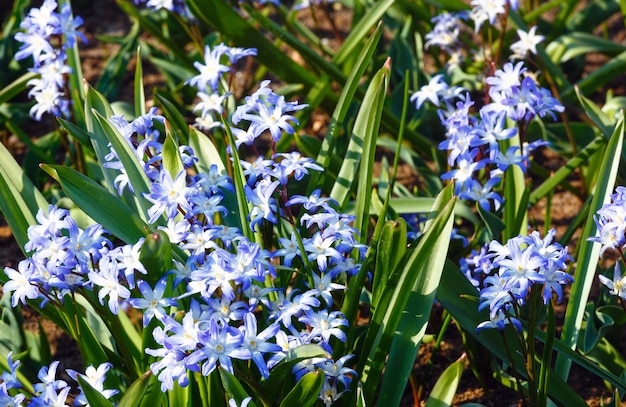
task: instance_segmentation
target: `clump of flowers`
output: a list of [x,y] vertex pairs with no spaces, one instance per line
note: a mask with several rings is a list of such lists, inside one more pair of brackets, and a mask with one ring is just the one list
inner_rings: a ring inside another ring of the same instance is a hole
[[[143,329],[150,329],[155,343],[143,350],[154,359],[149,370],[159,379],[162,392],[189,385],[191,375],[208,376],[219,367],[230,372],[252,366],[258,380],[265,380],[290,351],[304,345],[316,345],[331,354],[333,341],[347,341],[344,329],[348,323],[341,312],[333,309],[334,297],[346,287],[342,283],[359,269],[364,247],[358,243],[358,233],[351,225],[354,217],[336,211],[337,203],[317,190],[309,195],[292,194],[288,186],[303,179],[309,172],[324,170],[299,152],[275,153],[269,158],[260,157],[251,163],[242,160],[245,196],[250,209],[245,224],[234,224],[224,200],[234,193],[233,181],[217,163],[205,168],[196,165],[198,160],[191,148],[182,145],[177,152],[183,167],[173,174],[164,162],[164,145],[161,131],[165,118],[152,110],[128,123],[123,116],[113,116],[110,121],[127,143],[148,180],[150,190],[143,195],[150,232],[145,238],[126,244],[115,243],[98,223],[81,230],[67,210],[52,206],[36,215],[39,224],[28,228],[30,258],[19,263],[17,270],[7,268],[8,283],[3,286],[4,293],[11,294],[13,306],[32,300],[41,300],[41,305],[62,308],[67,295],[80,295],[96,300],[115,316],[129,307],[143,314]],[[283,132],[295,131],[281,112],[303,107],[263,89],[247,99],[245,107],[236,111],[232,127],[241,121],[256,138],[267,131],[276,142]],[[329,357],[312,359],[295,365],[293,372],[298,379],[310,371],[324,371],[324,385],[319,397],[335,400],[347,389],[356,373],[345,365],[351,354],[334,360]],[[114,148],[111,144],[104,167],[116,173],[114,181],[119,195],[137,190]],[[173,257],[158,259],[162,266],[156,267],[145,258],[156,241],[163,247],[175,247]],[[189,82],[214,87],[212,77],[200,75]]]
[[[598,236],[592,236],[587,240],[601,244],[599,256],[602,258],[607,249],[617,252],[622,262],[626,264],[626,260],[623,249],[626,244],[626,187],[618,186],[615,191],[611,196],[611,202],[604,204],[597,212],[594,218],[598,231]],[[600,282],[609,289],[609,294],[617,296],[621,301],[626,300],[626,277],[622,276],[621,268],[618,260],[615,265],[613,278],[611,279],[603,275],[599,275]]]
[[67,57],[66,51],[73,46],[78,38],[86,43],[86,37],[77,30],[83,22],[80,17],[73,17],[70,5],[66,3],[59,12],[56,0],[44,0],[41,8],[32,8],[19,26],[26,31],[15,34],[15,39],[23,44],[15,55],[16,60],[32,57],[34,66],[31,71],[37,73],[38,77],[29,81],[27,86],[31,86],[29,96],[37,101],[30,111],[30,117],[40,121],[44,113],[67,116],[69,115],[69,101],[67,95],[65,76],[73,71],[66,65]]
[[508,240],[504,245],[495,240],[483,247],[479,252],[475,252],[461,264],[463,271],[474,284],[480,288],[480,310],[488,308],[490,319],[480,324],[477,329],[495,328],[502,330],[508,324],[512,324],[521,331],[520,308],[527,302],[532,290],[540,295],[544,304],[548,304],[555,296],[558,303],[562,299],[562,286],[573,281],[573,277],[565,271],[567,262],[570,258],[565,247],[553,241],[556,231],[552,228],[544,238],[536,231],[527,236],[518,236]]
[[[29,406],[67,406],[72,397],[76,406],[88,405],[82,386],[77,384],[79,394],[71,396],[69,392],[73,392],[73,386],[58,377],[60,361],[54,361],[47,366],[43,366],[38,372],[37,377],[40,381],[33,384],[33,391],[26,390],[18,378],[18,368],[21,364],[20,360],[13,360],[12,351],[7,356],[7,363],[9,370],[2,373],[0,388],[0,404],[7,406],[22,406],[25,402]],[[67,374],[77,382],[79,377],[108,400],[119,392],[113,389],[105,389],[105,379],[113,364],[106,362],[97,367],[88,366],[83,374],[70,369],[65,370]],[[19,390],[24,392],[15,392]]]
[[[453,169],[443,174],[442,179],[455,179],[456,191],[460,198],[475,201],[486,210],[493,208],[497,211],[503,200],[493,188],[499,185],[503,174],[510,166],[515,165],[525,172],[528,167],[530,153],[538,147],[547,144],[541,141],[510,147],[505,151],[500,150],[501,142],[519,136],[522,140],[531,121],[536,117],[553,116],[555,112],[561,112],[565,109],[546,89],[538,87],[531,75],[525,75],[526,69],[522,61],[516,64],[506,63],[502,70],[497,70],[494,75],[486,78],[491,102],[481,107],[477,117],[471,113],[474,103],[466,91],[458,87],[447,85],[443,80],[443,75],[435,75],[429,83],[413,94],[411,98],[419,109],[425,101],[429,101],[439,108],[438,112],[442,123],[446,130],[446,139],[439,144],[439,148],[448,151],[448,163]],[[516,127],[511,127],[508,120],[516,123]],[[489,172],[482,171],[489,168]]]

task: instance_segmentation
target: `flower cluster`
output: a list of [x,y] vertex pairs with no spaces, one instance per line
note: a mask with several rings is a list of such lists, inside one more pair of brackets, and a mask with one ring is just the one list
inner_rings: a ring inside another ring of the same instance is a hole
[[567,252],[567,247],[563,247],[557,242],[553,242],[556,231],[552,228],[544,238],[536,230],[527,236],[518,236],[508,240],[504,245],[495,240],[479,252],[475,252],[462,263],[462,269],[474,285],[483,287],[480,291],[480,300],[479,311],[488,307],[490,320],[479,324],[478,329],[495,328],[502,330],[506,324],[512,324],[520,331],[521,325],[519,318],[519,307],[525,303],[533,287],[540,291],[544,303],[547,304],[555,296],[559,303],[562,297],[562,285],[572,282],[574,278],[565,272],[566,263],[570,258]]
[[611,195],[611,202],[603,205],[597,212],[594,218],[598,232],[598,236],[591,237],[587,240],[601,244],[600,256],[601,258],[607,249],[617,250],[621,253],[626,242],[626,187],[618,186],[614,194]]
[[[83,230],[79,228],[67,210],[50,205],[47,215],[40,209],[36,217],[38,224],[28,228],[29,241],[24,248],[31,253],[31,257],[21,261],[18,265],[18,269],[4,268],[9,281],[3,286],[3,293],[12,293],[12,304],[14,308],[19,302],[24,303],[26,299],[42,299],[42,308],[48,301],[61,302],[65,295],[86,284],[89,272],[104,258],[109,259],[111,254],[111,242],[104,236],[105,230],[99,225],[95,224]],[[110,260],[103,260],[102,265],[109,264]]]
[[[626,187],[618,186],[615,191],[611,196],[611,202],[604,204],[597,212],[594,219],[598,232],[598,236],[589,237],[588,240],[597,243],[601,245],[599,256],[602,257],[607,249],[614,250],[618,252],[623,262],[623,249],[626,244]],[[626,301],[626,277],[622,276],[621,268],[619,262],[615,263],[613,280],[603,275],[599,275],[599,279],[602,284],[609,288],[609,294],[615,295]]]
[[[4,406],[21,406],[25,405],[29,407],[42,406],[66,406],[73,398],[75,406],[89,405],[80,384],[77,385],[80,392],[78,395],[69,395],[73,388],[65,381],[57,378],[57,372],[60,362],[55,360],[48,366],[44,366],[38,371],[37,378],[41,381],[33,384],[33,391],[27,391],[18,378],[18,368],[20,364],[19,360],[14,361],[10,352],[7,358],[7,365],[9,370],[2,373],[0,388],[0,404]],[[111,369],[112,365],[108,362],[95,367],[89,365],[83,374],[67,368],[66,373],[77,382],[79,376],[104,397],[108,399],[119,393],[113,389],[105,389],[105,381],[107,372]],[[25,392],[15,392],[21,389]]]
[[231,81],[224,78],[225,73],[234,73],[234,65],[243,58],[257,55],[257,50],[253,48],[248,49],[235,47],[230,47],[220,43],[212,48],[207,45],[204,50],[204,64],[197,61],[193,64],[200,73],[186,81],[186,83],[197,88],[197,96],[201,101],[193,108],[194,112],[199,112],[199,116],[196,120],[196,124],[200,129],[209,130],[215,127],[221,127],[222,124],[219,118],[224,112],[223,103],[230,94],[228,85]]
[[[347,321],[341,313],[333,309],[334,295],[346,287],[341,283],[359,270],[364,247],[357,242],[357,231],[350,225],[355,218],[335,211],[336,202],[316,191],[309,195],[296,195],[289,192],[290,182],[300,181],[311,171],[323,171],[314,161],[295,152],[274,154],[270,159],[260,157],[252,163],[242,162],[245,178],[245,196],[249,205],[248,224],[238,225],[227,220],[229,212],[223,202],[228,194],[234,200],[232,180],[215,163],[206,171],[201,171],[193,150],[183,146],[178,150],[184,166],[178,174],[171,174],[164,166],[161,130],[165,119],[152,110],[128,123],[121,115],[109,120],[121,134],[142,167],[150,186],[144,196],[147,210],[146,217],[154,233],[180,249],[163,276],[156,275],[139,260],[147,238],[131,244],[113,245],[100,225],[94,224],[82,231],[66,210],[51,206],[37,215],[38,225],[29,227],[27,249],[33,252],[32,257],[19,263],[18,270],[8,269],[4,293],[12,293],[12,305],[35,299],[61,307],[66,294],[75,293],[95,297],[115,315],[129,306],[143,313],[143,329],[151,329],[156,345],[144,351],[157,359],[149,368],[160,379],[162,391],[172,390],[175,382],[185,387],[192,373],[208,375],[219,366],[232,372],[235,366],[253,362],[260,378],[267,378],[272,370],[293,348],[314,343],[330,353],[332,340],[345,341]],[[346,390],[355,372],[344,365],[350,355],[334,361],[328,358],[315,359],[293,368],[297,378],[314,369],[324,370],[326,380],[320,397],[334,400]],[[111,144],[105,167],[116,172],[115,185],[120,195],[134,187],[114,148]],[[271,232],[272,246],[266,250],[261,243],[267,239],[251,240],[247,231],[268,235],[266,225],[276,224],[276,236]],[[244,110],[244,119],[253,115],[251,110]]]
[[29,81],[27,85],[32,87],[29,92],[29,97],[34,98],[36,102],[30,111],[30,117],[40,121],[44,113],[68,116],[69,112],[69,101],[66,96],[65,85],[65,75],[71,72],[71,68],[66,65],[67,56],[66,49],[73,47],[77,39],[87,42],[85,36],[77,30],[83,20],[79,17],[73,17],[70,5],[66,4],[57,12],[58,6],[56,0],[45,0],[40,8],[32,8],[19,26],[27,32],[19,32],[15,35],[15,39],[23,44],[15,55],[16,60],[32,57],[34,66],[31,71],[40,75]]
[[[443,75],[435,75],[429,83],[413,94],[411,98],[419,109],[424,102],[429,101],[438,107],[441,120],[446,129],[446,140],[440,143],[439,148],[448,151],[448,164],[454,169],[443,174],[441,179],[454,179],[456,183],[456,191],[462,199],[475,201],[488,211],[492,201],[496,211],[502,202],[502,198],[492,189],[500,183],[503,173],[512,165],[516,165],[526,172],[530,153],[539,146],[546,144],[542,141],[525,144],[521,147],[511,146],[505,151],[500,150],[501,142],[512,138],[524,132],[531,120],[538,116],[543,117],[548,114],[554,117],[554,112],[561,112],[565,109],[550,93],[547,89],[538,87],[531,75],[525,75],[526,69],[521,61],[515,65],[508,63],[493,76],[486,78],[491,102],[483,106],[479,111],[478,117],[471,114],[471,109],[474,104],[467,92],[460,88],[447,85],[443,79]],[[517,123],[517,127],[510,127],[510,121]],[[491,168],[488,173],[482,169]]]

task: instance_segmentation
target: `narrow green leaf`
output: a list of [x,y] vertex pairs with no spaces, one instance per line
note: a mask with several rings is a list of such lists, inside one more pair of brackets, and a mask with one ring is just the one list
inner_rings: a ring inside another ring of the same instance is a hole
[[42,165],[42,169],[60,183],[63,189],[73,202],[95,221],[115,236],[127,243],[134,244],[141,238],[145,236],[146,231],[149,230],[148,225],[133,211],[118,198],[96,182],[70,168],[56,165]]
[[175,104],[164,95],[156,92],[155,97],[166,118],[171,127],[170,129],[179,141],[184,144],[189,143],[188,136],[190,128],[180,110]]
[[606,139],[610,139],[613,129],[613,124],[603,111],[592,101],[585,97],[578,86],[575,86],[576,95],[580,103],[584,110],[587,115],[598,128],[605,137]]
[[[328,168],[330,164],[331,156],[339,134],[340,127],[344,122],[355,95],[359,83],[371,59],[382,34],[382,25],[379,24],[373,35],[371,36],[359,55],[351,74],[348,78],[331,117],[327,133],[320,148],[316,162],[324,168]],[[312,177],[307,191],[310,193],[318,186],[318,177],[321,175],[316,172]]]
[[[381,102],[380,98],[384,97],[384,82],[389,70],[388,67],[383,67],[377,73],[372,80],[369,86],[355,122],[350,139],[345,157],[336,181],[330,194],[330,196],[339,203],[339,208],[344,208],[350,197],[350,193],[354,182],[357,177],[358,171],[362,156],[364,152],[368,154],[368,165],[373,163],[369,157],[372,153],[371,148],[373,134],[376,130],[372,127],[378,122],[373,121],[369,125],[369,120],[373,113],[375,118]],[[363,200],[360,200],[361,204],[357,210],[363,209]],[[355,215],[359,216],[358,211]],[[371,171],[369,176],[371,180]],[[360,231],[359,227],[355,226]]]
[[[222,383],[229,399],[235,400],[236,404],[240,405],[245,398],[249,397],[249,396],[238,379],[232,374],[225,369],[221,368],[220,367],[219,372]],[[256,407],[255,403],[251,400],[247,405],[251,407]]]
[[82,357],[86,365],[92,365],[96,366],[109,360],[103,346],[97,338],[85,317],[84,313],[79,305],[71,299],[70,295],[66,295],[64,303],[64,310],[69,319],[73,321],[74,327],[73,336],[77,343]]
[[[577,83],[578,87],[583,94],[589,94],[613,80],[617,78],[623,73],[626,68],[626,50],[604,64],[599,68],[588,75]],[[565,98],[571,97],[575,91],[574,87],[570,86],[562,92],[562,97]]]
[[[393,399],[401,396],[408,380],[407,364],[412,366],[417,349],[413,349],[423,336],[441,271],[439,263],[445,261],[452,226],[454,201],[452,194],[453,183],[440,193],[432,211],[437,215],[428,224],[425,232],[415,248],[408,251],[397,267],[401,270],[396,284],[388,286],[380,300],[378,308],[372,316],[364,344],[363,352],[358,365],[359,376],[364,384],[367,403],[372,403],[378,387],[378,381],[383,372],[384,363],[393,344],[393,359],[387,372],[393,372],[384,378],[385,382],[380,393],[381,401],[393,403]],[[398,326],[401,320],[406,318],[413,319],[414,326],[405,332],[398,331]],[[402,356],[403,360],[394,360],[400,355],[400,351],[411,352]],[[395,395],[390,389],[401,388]]]
[[145,94],[143,80],[143,73],[142,62],[141,47],[137,45],[136,60],[136,66],[134,80],[134,95],[135,113],[136,117],[146,114]]
[[[106,157],[110,152],[109,141],[102,127],[98,123],[96,117],[93,113],[94,109],[105,117],[112,117],[114,113],[110,105],[104,96],[91,87],[88,87],[84,104],[84,112],[83,116],[85,121],[85,127],[91,139],[92,146],[98,162],[102,163],[106,162]],[[110,192],[116,191],[114,180],[117,175],[117,170],[108,168],[102,168],[102,172],[104,176],[105,185]]]
[[0,143],[0,209],[20,247],[24,253],[24,246],[28,241],[27,230],[29,226],[37,223],[35,217],[40,207],[47,211],[48,205],[47,201],[26,175],[23,170],[3,144]]
[[141,401],[140,407],[150,407],[161,406],[166,405],[164,401],[168,393],[163,392],[160,387],[161,383],[156,375],[151,375],[149,386],[143,397]]
[[548,302],[547,307],[548,307],[547,324],[546,330],[547,334],[541,361],[538,384],[538,400],[545,406],[545,402],[548,392],[549,377],[551,370],[553,353],[553,349],[556,331],[556,326],[554,309],[551,302]]
[[283,400],[280,405],[280,407],[291,407],[293,406],[306,407],[314,405],[318,398],[324,381],[324,373],[320,370],[305,374],[297,383],[296,385]]
[[15,80],[10,84],[0,89],[0,105],[9,102],[12,98],[21,93],[25,91],[27,87],[27,82],[39,76],[39,75],[33,72],[27,72]]
[[448,407],[452,405],[452,401],[457,390],[464,368],[466,357],[464,353],[460,358],[445,369],[438,379],[430,394],[425,407]]
[[[374,363],[365,365],[371,368],[368,377],[364,378],[366,385],[366,398],[371,401],[375,395],[369,391],[369,386],[376,387],[377,378],[382,372],[382,362],[387,359],[384,376],[382,381],[378,403],[382,405],[398,405],[411,373],[420,344],[424,336],[447,255],[454,218],[453,214],[454,200],[452,194],[453,184],[451,184],[438,195],[433,208],[434,217],[427,222],[424,233],[414,250],[409,250],[405,256],[405,263],[400,262],[400,277],[397,284],[392,287],[381,298],[379,309],[373,314],[374,326],[380,321],[383,332],[376,336],[383,335],[388,337],[380,341],[378,348],[373,352],[366,346]],[[389,339],[392,340],[387,356],[383,353]],[[386,313],[382,319],[378,319],[378,311]]]
[[[360,156],[361,160],[358,164],[358,178],[356,188],[357,192],[355,205],[356,217],[352,226],[360,233],[360,242],[365,244],[368,236],[369,214],[369,208],[372,198],[372,177],[375,158],[376,144],[384,102],[388,87],[389,79],[390,59],[373,79],[370,86],[376,86],[373,90],[371,102],[369,88],[357,117],[353,129],[353,133],[346,157],[351,153],[350,145],[355,136],[357,146],[362,140],[362,150]],[[343,166],[337,179],[342,180]],[[379,74],[381,78],[381,84],[377,83]]]
[[77,380],[82,389],[86,399],[91,407],[114,407],[115,405],[105,397],[97,390],[92,387],[87,380],[82,377],[78,374]]
[[376,309],[379,301],[391,277],[392,272],[406,251],[407,247],[407,229],[406,222],[403,218],[399,218],[393,221],[387,221],[383,226],[380,238],[378,242],[376,253],[376,264],[372,289],[372,298],[371,302],[372,308]]
[[390,7],[394,4],[394,0],[384,0],[374,2],[372,7],[367,9],[365,15],[360,18],[354,27],[350,31],[350,33],[333,59],[333,63],[340,65],[344,64],[348,59],[350,57],[354,55],[354,51],[362,44],[368,33],[379,22]]
[[181,171],[184,171],[184,166],[178,144],[172,133],[169,123],[166,121],[165,125],[166,133],[166,137],[163,146],[162,152],[164,168],[168,171],[172,178],[175,179]]
[[[580,332],[584,311],[584,306],[587,301],[595,275],[596,268],[598,263],[601,244],[586,240],[597,234],[597,227],[593,218],[596,212],[606,203],[610,202],[610,195],[613,190],[623,148],[624,128],[623,116],[616,125],[615,130],[610,140],[603,158],[597,183],[594,189],[592,201],[587,219],[581,238],[583,239],[576,257],[578,262],[574,275],[574,279],[566,312],[561,339],[568,346],[574,349]],[[571,360],[559,355],[556,362],[555,371],[563,380],[568,377],[571,364]]]
[[150,193],[150,182],[147,177],[142,164],[137,157],[135,152],[129,143],[119,132],[111,122],[95,110],[93,110],[96,119],[105,136],[115,151],[126,173],[135,198],[134,202],[139,210],[139,216],[145,221],[147,221],[147,214],[149,207],[149,202],[145,199],[144,194]]
[[330,356],[325,350],[318,345],[308,344],[290,350],[287,354],[272,370],[269,378],[262,383],[263,394],[267,397],[273,400],[277,398],[280,391],[285,388],[284,383],[292,379],[293,376],[291,372],[294,365],[299,362],[307,359],[316,358],[329,358]]
[[225,172],[225,166],[218,150],[208,137],[208,136],[197,129],[193,127],[190,127],[189,140],[189,145],[193,150],[195,155],[198,159],[196,166],[200,172],[208,173],[210,169],[211,165],[216,165],[219,173]]
[[564,53],[558,56],[558,60],[552,59],[556,63],[563,63],[579,56],[594,52],[604,54],[609,56],[616,55],[626,50],[626,47],[613,41],[599,37],[590,33],[580,32],[579,31],[566,33],[558,37],[550,43],[546,50],[547,54],[551,54],[551,50],[557,47],[564,47]]
[[239,225],[240,229],[245,236],[252,241],[254,241],[253,231],[251,229],[247,220],[247,214],[249,214],[251,210],[251,206],[246,199],[245,188],[246,183],[238,153],[234,137],[227,124],[224,129],[227,133],[231,150],[233,167],[232,168],[233,173],[231,177],[234,183],[236,193],[237,205],[237,213],[239,216]]
[[133,382],[130,386],[124,393],[117,407],[139,407],[150,386],[153,376],[151,371],[148,371],[141,376]]
[[57,117],[57,120],[62,128],[64,128],[71,136],[77,140],[85,147],[92,148],[90,134],[89,136],[88,132],[71,122],[62,118],[63,117]]
[[499,240],[503,231],[505,230],[506,226],[499,217],[492,213],[486,210],[479,205],[477,205],[477,209],[479,214],[481,218],[484,222],[489,232],[489,240]]
[[577,153],[578,154],[569,160],[540,185],[536,189],[531,192],[529,199],[529,205],[533,206],[540,200],[553,191],[571,175],[577,168],[589,162],[589,158],[600,151],[607,143],[605,136],[598,136],[590,143]]

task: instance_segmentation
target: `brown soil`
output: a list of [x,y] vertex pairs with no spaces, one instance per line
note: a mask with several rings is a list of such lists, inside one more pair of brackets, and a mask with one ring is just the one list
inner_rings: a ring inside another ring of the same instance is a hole
[[[82,7],[75,9],[75,14],[80,15],[85,19],[84,29],[89,42],[80,46],[84,77],[91,83],[95,83],[107,58],[117,52],[119,46],[98,41],[98,35],[123,35],[130,27],[129,19],[119,9],[113,0],[101,0],[97,2],[83,2]],[[416,386],[423,386],[422,401],[416,401],[409,385],[402,403],[403,406],[422,405],[430,390],[444,369],[464,354],[463,341],[459,332],[452,323],[446,331],[439,350],[433,354],[434,346],[432,341],[421,346],[415,365],[414,375]],[[467,403],[480,403],[490,406],[515,406],[520,404],[518,394],[486,377],[482,386],[466,362],[466,368],[453,404],[457,406]],[[316,20],[312,18],[308,9],[300,12],[299,18],[317,33],[325,37],[328,46],[336,47],[349,29],[351,16],[347,11],[339,8],[330,11],[340,35],[329,22],[325,13],[319,10]],[[611,395],[600,379],[574,365],[569,381],[580,396],[584,398],[590,406],[600,406],[602,402],[607,403]],[[581,208],[581,201],[571,192],[556,190],[552,204],[553,225],[561,236]],[[55,358],[59,358],[69,367],[78,368],[79,358],[75,342],[50,323],[45,324]],[[13,239],[7,226],[0,226],[0,266],[15,267],[24,256]],[[133,60],[128,68],[127,78],[120,99],[132,102]],[[531,210],[530,216],[542,230],[546,204],[545,198]],[[411,187],[418,182],[416,173],[408,166],[402,166],[399,181]],[[311,123],[311,134],[320,134],[325,129],[327,116],[317,112]],[[146,89],[162,84],[160,77],[147,65]],[[442,308],[435,304],[430,332],[436,335],[437,322],[441,319]],[[562,164],[557,156],[547,154],[541,158],[546,164],[557,168]],[[36,318],[36,312],[27,309],[26,314],[31,326]],[[296,54],[291,55],[298,60]],[[561,310],[559,317],[563,317]]]

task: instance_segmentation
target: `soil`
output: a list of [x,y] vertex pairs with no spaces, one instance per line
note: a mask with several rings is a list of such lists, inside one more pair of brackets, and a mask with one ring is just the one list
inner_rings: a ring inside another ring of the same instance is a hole
[[[118,45],[99,41],[98,36],[122,36],[130,29],[130,21],[112,0],[100,0],[96,2],[80,2],[74,12],[85,20],[84,29],[89,43],[79,45],[84,77],[90,83],[96,82],[107,59],[119,49]],[[421,345],[413,374],[415,388],[422,387],[421,400],[416,400],[410,386],[408,386],[401,405],[410,406],[422,405],[437,379],[446,367],[464,355],[463,340],[459,331],[452,323],[445,332],[439,349],[435,352],[433,341]],[[481,403],[488,406],[516,406],[521,404],[518,394],[488,377],[482,379],[485,383],[481,384],[467,363],[453,405],[457,406],[467,403]],[[335,26],[331,25],[322,10],[314,20],[308,9],[301,12],[299,18],[316,32],[325,36],[329,46],[336,47],[346,35],[351,17],[347,10],[338,8],[329,11],[335,20]],[[611,393],[601,380],[574,365],[569,382],[577,392],[591,406],[599,406],[610,401]],[[582,203],[576,195],[568,191],[558,190],[554,192],[552,204],[552,226],[557,228],[557,238],[561,236],[581,209]],[[51,344],[54,357],[62,360],[66,367],[80,369],[80,358],[74,341],[50,323],[43,322]],[[8,226],[0,225],[0,266],[15,267],[24,256],[13,238]],[[530,217],[542,232],[547,200],[543,199],[531,210]],[[417,174],[407,165],[400,168],[399,181],[411,188],[418,183]],[[119,98],[132,103],[132,89],[134,60],[128,66],[126,83]],[[147,63],[143,70],[148,72],[144,80],[147,90],[163,85],[162,79]],[[327,115],[316,112],[310,125],[312,134],[322,134],[326,126]],[[536,158],[548,167],[557,168],[563,164],[558,155],[545,152]],[[442,308],[435,304],[428,332],[437,335],[441,322]],[[25,309],[28,326],[36,325],[37,316],[36,311]],[[597,56],[589,55],[589,62],[603,63]],[[563,309],[557,312],[557,318],[563,319]],[[571,244],[575,245],[576,234]],[[297,60],[299,55],[291,54]]]

